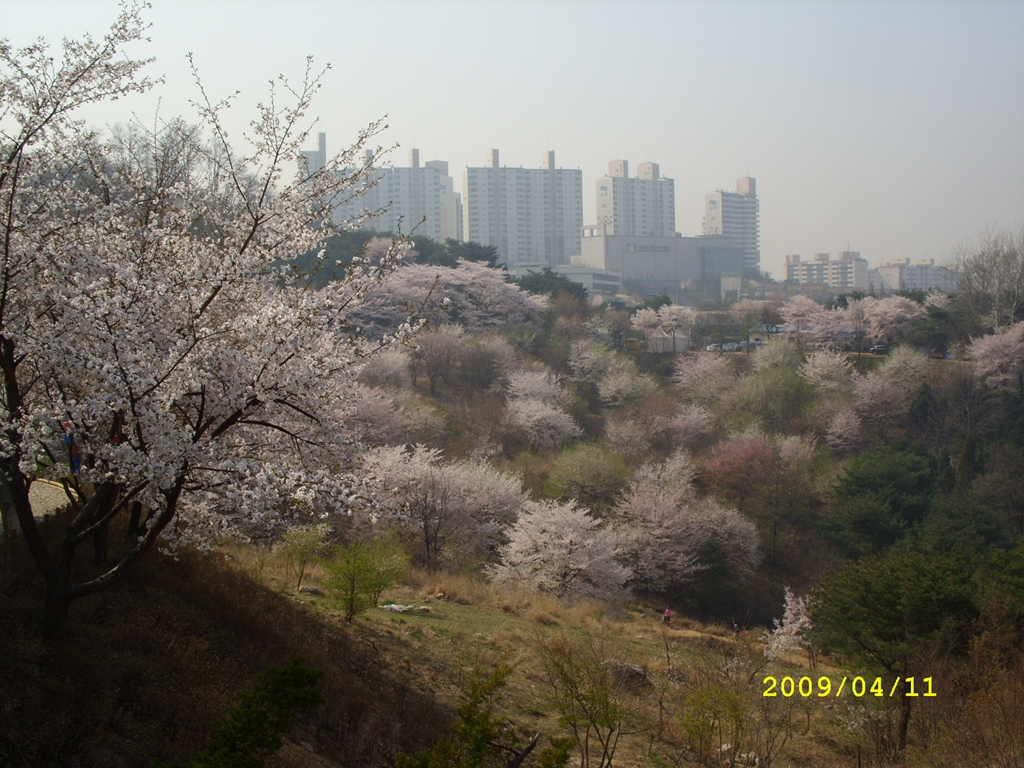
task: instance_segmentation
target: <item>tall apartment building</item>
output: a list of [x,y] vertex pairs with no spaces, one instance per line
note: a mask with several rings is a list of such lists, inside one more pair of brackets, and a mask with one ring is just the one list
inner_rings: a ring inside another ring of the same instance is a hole
[[439,174],[441,201],[441,236],[445,239],[462,240],[463,218],[462,198],[461,194],[454,191],[454,180],[449,174],[449,166],[447,161],[435,160],[425,162],[425,168],[436,168]]
[[742,177],[737,180],[737,192],[729,192],[720,190],[706,194],[705,200],[704,235],[724,235],[732,238],[743,253],[744,265],[744,276],[748,278],[758,278],[760,273],[759,228],[759,204],[756,192],[756,180],[749,177]]
[[810,262],[802,262],[799,255],[786,255],[786,282],[804,285],[822,285],[830,288],[852,290],[867,290],[869,286],[869,275],[868,262],[860,256],[860,252],[840,251],[837,259],[831,259],[829,253],[816,253]]
[[579,252],[582,217],[582,172],[577,169],[557,169],[553,150],[545,153],[542,169],[513,168],[500,166],[498,149],[490,151],[489,164],[485,167],[466,167],[462,189],[465,196],[464,239],[497,247],[498,259],[514,275],[570,263],[570,256]]
[[949,293],[957,290],[958,274],[945,267],[935,265],[935,259],[918,259],[913,265],[909,258],[890,259],[889,264],[879,264],[875,268],[882,281],[881,289],[890,291],[901,290],[937,290]]
[[300,152],[300,171],[304,171],[307,175],[311,175],[325,166],[327,161],[326,140],[326,133],[320,132],[318,135],[318,149],[311,151],[304,151]]
[[[380,232],[407,233],[413,232],[440,241],[446,238],[461,239],[461,196],[454,192],[454,181],[448,174],[448,164],[444,161],[429,161],[421,166],[418,149],[411,149],[408,166],[387,165],[373,168],[366,182],[357,187],[363,193],[343,202],[334,209],[332,219],[337,225],[357,221],[367,212],[377,214],[363,225],[366,229]],[[319,133],[319,150],[301,152],[300,168],[310,174],[326,165],[326,134]],[[366,165],[372,167],[374,163],[372,150],[366,150]]]
[[650,162],[639,164],[636,178],[629,178],[627,160],[616,160],[609,163],[609,173],[596,181],[597,207],[597,224],[607,224],[607,234],[616,235],[670,237],[675,236],[675,213],[674,180],[660,175],[658,164]]

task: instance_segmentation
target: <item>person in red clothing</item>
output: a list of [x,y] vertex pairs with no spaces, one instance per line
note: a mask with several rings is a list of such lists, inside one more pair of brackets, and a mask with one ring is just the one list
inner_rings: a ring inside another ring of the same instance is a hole
[[671,609],[667,607],[664,613],[663,623],[669,626],[672,626],[672,613]]

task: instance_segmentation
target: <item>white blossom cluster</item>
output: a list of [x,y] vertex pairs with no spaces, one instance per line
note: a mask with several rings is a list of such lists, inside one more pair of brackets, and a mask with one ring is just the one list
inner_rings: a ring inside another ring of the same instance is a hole
[[[288,182],[308,130],[299,128],[321,79],[308,62],[303,83],[275,83],[238,149],[228,143],[221,117],[229,102],[211,101],[200,88],[197,127],[175,119],[152,128],[131,125],[99,138],[71,118],[75,107],[149,87],[136,73],[142,63],[119,59],[119,47],[142,37],[139,7],[126,7],[105,40],[65,41],[63,60],[50,59],[42,42],[20,52],[0,43],[1,145],[0,194],[2,383],[0,453],[14,460],[16,504],[32,529],[27,479],[41,474],[122,500],[109,515],[122,511],[128,500],[142,503],[144,532],[121,566],[151,547],[157,536],[203,545],[216,541],[242,517],[249,529],[270,526],[296,512],[347,512],[372,502],[370,485],[351,474],[350,445],[339,419],[357,368],[367,357],[414,334],[421,323],[409,316],[386,338],[371,342],[347,333],[347,312],[395,270],[408,248],[404,242],[389,243],[373,260],[349,264],[343,277],[319,291],[278,264],[323,246],[330,206],[356,193],[367,169],[351,172],[381,124],[373,124],[319,172]],[[72,547],[103,521],[93,506],[82,510],[66,540]],[[25,536],[43,569],[53,566],[38,536],[30,529]]]
[[570,397],[562,386],[558,376],[548,371],[516,370],[507,375],[506,391],[507,397],[506,418],[510,426],[522,431],[531,445],[536,449],[552,449],[577,439],[582,435],[582,431],[566,410]]
[[525,503],[518,520],[508,532],[508,543],[500,548],[501,564],[489,568],[489,575],[498,583],[519,582],[560,596],[575,595],[623,600],[628,594],[625,585],[630,575],[629,571],[617,562],[618,542],[614,532],[601,526],[586,508],[578,507],[573,500],[563,503],[551,501]]
[[644,465],[640,468],[625,495],[612,511],[619,542],[619,562],[631,571],[630,585],[640,589],[659,590],[686,583],[704,567],[700,561],[701,551],[712,541],[718,543],[730,564],[740,571],[747,571],[758,563],[758,535],[755,526],[734,509],[727,507],[708,497],[700,498],[693,487],[696,471],[686,451],[677,451],[663,462]]
[[785,591],[784,614],[781,620],[774,620],[774,629],[768,633],[767,639],[764,645],[764,653],[766,658],[771,661],[776,659],[783,654],[791,654],[807,646],[807,635],[813,626],[808,611],[808,607],[805,599],[797,596],[786,586]]
[[503,540],[505,530],[515,521],[526,498],[518,478],[498,471],[486,463],[474,461],[445,461],[439,450],[416,445],[407,450],[404,446],[379,447],[370,451],[362,458],[362,467],[368,477],[382,483],[388,517],[399,525],[415,531],[417,539],[422,543],[421,556],[429,568],[457,565],[479,557]]

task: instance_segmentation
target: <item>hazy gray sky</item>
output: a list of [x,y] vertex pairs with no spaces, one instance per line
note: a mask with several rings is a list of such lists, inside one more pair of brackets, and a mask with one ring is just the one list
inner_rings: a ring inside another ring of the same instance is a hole
[[[161,114],[186,114],[196,93],[184,56],[193,51],[208,91],[219,97],[240,89],[236,136],[275,75],[301,77],[306,54],[333,65],[313,111],[332,151],[353,139],[357,128],[387,113],[389,127],[382,142],[399,144],[393,162],[407,165],[409,148],[419,147],[421,159],[448,159],[458,189],[465,165],[481,166],[490,147],[501,149],[502,164],[539,168],[542,152],[554,148],[559,166],[583,169],[584,220],[594,218],[594,183],[611,160],[654,161],[676,182],[677,228],[685,235],[700,234],[705,191],[734,188],[735,178],[748,173],[757,179],[761,208],[761,265],[780,277],[784,254],[858,250],[872,263],[902,256],[946,258],[959,243],[975,239],[985,225],[1024,227],[1024,2],[693,2],[651,1],[387,2],[151,0],[152,41],[137,53],[157,58],[148,71],[163,77]],[[52,42],[87,31],[100,35],[117,12],[112,0],[0,2],[0,35],[18,45],[42,35]],[[151,120],[156,101],[153,95],[111,104],[87,116],[95,125],[126,121],[133,112]]]

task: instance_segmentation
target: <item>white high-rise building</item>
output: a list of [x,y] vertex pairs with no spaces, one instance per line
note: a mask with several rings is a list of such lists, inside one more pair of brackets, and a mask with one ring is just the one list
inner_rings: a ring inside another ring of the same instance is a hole
[[[454,190],[453,179],[447,174],[448,164],[444,161],[430,161],[420,166],[419,149],[411,149],[408,167],[388,165],[373,168],[375,160],[371,150],[366,150],[365,165],[372,168],[366,181],[354,190],[363,192],[342,202],[333,210],[332,219],[337,224],[348,224],[358,221],[368,213],[374,215],[362,225],[372,231],[422,235],[441,241],[447,237],[459,240],[461,228],[461,198]],[[326,165],[326,135],[320,133],[318,151],[302,151],[300,165],[310,174]]]
[[496,247],[499,261],[514,275],[570,263],[570,257],[579,252],[582,221],[582,172],[577,169],[559,169],[555,167],[555,152],[545,152],[542,169],[500,167],[498,149],[490,151],[489,164],[485,167],[467,167],[463,178],[463,192],[465,196],[464,239]]
[[424,167],[438,170],[441,189],[441,235],[443,239],[452,239],[461,242],[463,225],[462,220],[463,215],[461,194],[454,191],[454,180],[449,174],[449,165],[447,161],[433,160],[425,162]]
[[[376,231],[407,234],[412,233],[442,241],[442,186],[440,170],[436,167],[421,167],[419,161],[419,149],[411,149],[409,166],[386,166],[376,169],[370,177],[377,182],[362,195],[336,209],[335,216],[336,221],[343,221],[364,210],[378,213],[363,226]],[[367,162],[372,162],[372,152],[367,150]]]
[[718,191],[707,193],[705,201],[704,234],[730,236],[743,253],[745,278],[757,278],[760,274],[759,225],[759,205],[756,193],[756,180],[749,177],[742,177],[737,180],[737,192]]
[[675,235],[675,214],[674,179],[660,176],[659,165],[651,162],[639,164],[636,178],[630,178],[628,174],[628,161],[616,160],[609,163],[609,173],[596,181],[597,205],[597,224],[607,224],[608,235],[671,237]]
[[305,166],[300,168],[300,171],[304,171],[307,175],[311,175],[317,171],[325,167],[327,161],[326,142],[326,133],[320,132],[318,135],[318,149],[311,151],[304,151],[300,152],[301,162]]

